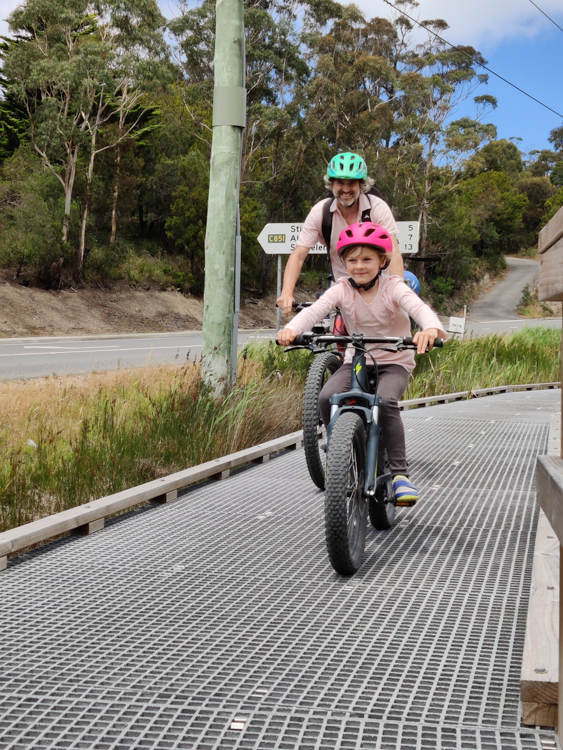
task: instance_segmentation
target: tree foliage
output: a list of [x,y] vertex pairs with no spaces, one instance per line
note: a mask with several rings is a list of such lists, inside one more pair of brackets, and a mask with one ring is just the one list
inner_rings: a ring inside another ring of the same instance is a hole
[[[421,220],[421,251],[435,260],[411,266],[440,303],[484,272],[503,266],[503,255],[533,245],[546,216],[563,203],[563,125],[550,133],[551,148],[523,155],[515,140],[499,140],[487,117],[498,101],[486,93],[481,53],[468,45],[452,49],[436,37],[449,27],[444,19],[425,21],[428,37],[413,39],[412,22],[401,16],[367,18],[359,8],[329,0],[245,0],[247,123],[243,141],[241,208],[244,288],[265,294],[271,282],[273,258],[262,253],[256,239],[265,223],[302,221],[313,203],[325,195],[322,176],[329,158],[337,151],[361,152],[376,183],[399,220]],[[26,269],[46,285],[66,283],[60,266],[92,279],[139,278],[126,267],[137,256],[136,268],[158,268],[153,277],[199,294],[203,287],[212,112],[215,0],[179,1],[179,15],[166,26],[154,0],[25,0],[9,17],[12,35],[1,42],[0,161],[0,260],[25,277]],[[400,0],[397,5],[416,13],[415,0]],[[323,270],[324,259],[311,257],[308,266]]]

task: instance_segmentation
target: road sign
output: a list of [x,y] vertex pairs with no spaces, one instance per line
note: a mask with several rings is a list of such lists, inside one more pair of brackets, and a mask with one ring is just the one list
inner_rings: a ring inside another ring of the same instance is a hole
[[[303,224],[295,223],[272,223],[265,226],[258,237],[259,242],[266,253],[276,255],[291,254],[297,245],[297,241],[303,228]],[[399,246],[401,253],[413,254],[418,252],[419,236],[419,222],[397,222]],[[309,252],[313,254],[326,254],[326,248],[322,243],[318,243]]]
[[401,222],[396,222],[398,230],[398,235],[397,237],[401,254],[411,254],[418,253],[419,245],[419,229],[420,225],[418,221],[409,222],[399,221]]
[[[303,224],[295,223],[272,223],[265,226],[257,239],[266,253],[278,255],[287,254],[291,254],[297,245],[297,241],[303,228]],[[314,254],[326,254],[326,248],[322,243],[318,243],[309,251]]]

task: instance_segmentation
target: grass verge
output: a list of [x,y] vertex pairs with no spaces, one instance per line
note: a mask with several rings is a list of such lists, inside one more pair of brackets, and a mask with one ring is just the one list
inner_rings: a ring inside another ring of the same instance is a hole
[[[301,393],[311,358],[307,352],[286,353],[276,345],[252,344],[241,352],[238,384],[224,400],[216,401],[201,389],[199,364],[158,367],[67,377],[0,383],[0,532],[19,525],[291,432],[301,427]],[[507,336],[491,336],[447,343],[445,347],[419,359],[404,398],[413,398],[499,385],[560,380],[560,331],[535,327]]]

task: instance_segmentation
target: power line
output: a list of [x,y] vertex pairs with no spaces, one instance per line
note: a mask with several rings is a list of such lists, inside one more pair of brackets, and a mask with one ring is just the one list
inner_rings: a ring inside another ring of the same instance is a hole
[[407,13],[396,6],[388,0],[383,1],[394,9],[405,16],[452,48],[461,53],[471,60],[477,65],[483,68],[518,91],[558,116],[563,119],[563,115],[542,102],[517,86],[495,72],[460,48],[452,44],[422,23],[411,17]]
[[563,32],[563,28],[558,24],[546,13],[532,0],[529,1],[547,18],[558,28]]

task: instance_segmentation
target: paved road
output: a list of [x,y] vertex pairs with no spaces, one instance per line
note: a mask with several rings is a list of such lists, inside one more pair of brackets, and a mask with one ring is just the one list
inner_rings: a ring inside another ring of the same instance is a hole
[[477,321],[467,320],[466,330],[468,334],[483,335],[497,333],[510,333],[528,327],[546,327],[554,329],[561,329],[562,325],[561,317],[556,319],[520,319]]
[[[0,341],[0,380],[41,377],[56,374],[77,374],[122,368],[164,364],[172,364],[184,361],[187,357],[194,359],[201,357],[202,343],[201,331],[182,333],[144,334],[110,337],[78,337],[9,339]],[[239,335],[239,343],[252,339],[271,337],[271,332],[241,331]]]
[[550,414],[560,410],[560,390],[508,394],[416,410],[404,414],[409,456],[422,499],[415,509],[399,511],[399,523],[391,532],[369,532],[363,566],[353,579],[338,577],[329,566],[324,542],[323,497],[308,477],[302,450],[285,453],[261,466],[250,467],[221,482],[206,482],[165,506],[147,506],[108,521],[106,528],[89,537],[68,537],[14,559],[0,575],[0,746],[2,750],[123,749],[165,750],[385,750],[543,750],[558,748],[554,733],[519,725],[520,674],[537,514],[534,485],[536,455],[545,451]]
[[473,321],[493,321],[510,320],[518,317],[516,311],[517,306],[521,299],[523,289],[527,286],[532,287],[534,279],[539,274],[539,262],[529,259],[507,257],[506,261],[510,272],[488,292],[471,305],[468,317]]
[[507,257],[506,261],[510,272],[488,292],[471,305],[467,320],[467,332],[476,335],[494,333],[513,332],[526,327],[546,327],[560,329],[562,324],[561,318],[553,319],[525,319],[518,316],[516,309],[521,299],[523,290],[526,286],[533,287],[534,281],[539,272],[539,263],[531,259],[515,258]]

